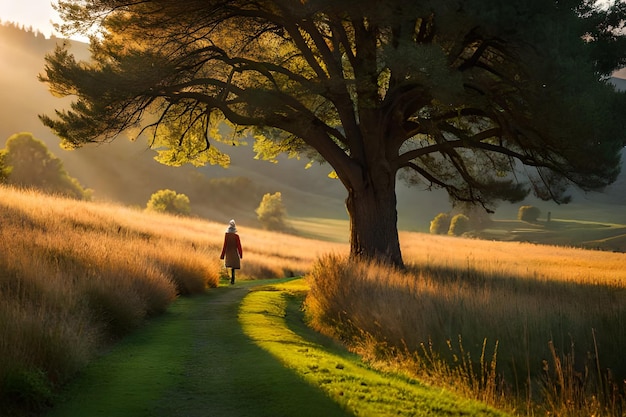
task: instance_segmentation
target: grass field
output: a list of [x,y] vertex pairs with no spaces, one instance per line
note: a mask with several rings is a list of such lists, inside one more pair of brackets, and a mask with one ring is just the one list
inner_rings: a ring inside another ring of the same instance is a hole
[[309,217],[307,218],[295,218],[289,220],[289,224],[296,232],[300,236],[311,239],[331,242],[344,243],[348,244],[349,238],[349,223],[345,220],[322,218],[317,218]]
[[248,286],[258,285],[259,281],[245,281],[233,286],[224,285],[205,293],[176,300],[168,311],[122,341],[109,352],[96,359],[63,393],[63,398],[45,417],[134,417],[217,416],[224,417],[247,416],[278,416],[285,415],[342,417],[351,415],[324,395],[318,387],[308,384],[280,363],[277,359],[253,343],[242,330],[238,321],[240,301],[248,294]]
[[359,360],[334,347],[333,343],[311,332],[300,319],[301,296],[308,291],[308,285],[303,285],[302,279],[289,282],[256,288],[243,300],[239,312],[242,330],[257,344],[310,384],[319,388],[330,398],[345,409],[350,415],[378,417],[389,416],[426,416],[430,415],[467,416],[503,416],[507,415],[476,401],[471,401],[442,390],[422,384],[401,374],[378,372],[366,366]]
[[243,281],[234,286],[221,286],[204,294],[178,299],[166,313],[148,323],[91,364],[64,392],[63,400],[48,413],[46,417],[128,417],[221,416],[272,417],[276,416],[333,417],[361,416],[366,417],[421,416],[446,414],[452,416],[507,416],[479,402],[468,400],[436,387],[430,387],[398,374],[377,372],[337,343],[313,331],[305,325],[301,309],[302,295],[308,289],[301,278],[259,281]]
[[568,415],[619,415],[625,403],[626,364],[623,359],[623,348],[626,344],[626,254],[515,242],[501,242],[404,233],[400,240],[409,271],[392,271],[378,265],[354,263],[333,255],[321,260],[310,277],[312,289],[307,299],[307,310],[316,328],[348,343],[358,352],[376,362],[411,370],[422,379],[457,390],[467,395],[524,413]]
[[613,223],[582,220],[560,219],[554,219],[548,222],[544,221],[531,223],[515,220],[496,220],[486,229],[475,234],[482,239],[489,239],[505,241],[524,241],[549,245],[571,246],[626,253],[626,225]]
[[[226,225],[194,218],[177,217],[145,212],[113,204],[82,202],[54,197],[32,191],[20,191],[0,186],[0,340],[0,405],[46,403],[50,401],[54,388],[65,382],[104,348],[141,325],[146,318],[162,313],[178,295],[195,294],[217,285],[221,276],[226,274],[219,260]],[[346,246],[342,244],[324,243],[311,250],[311,240],[247,228],[240,226],[244,251],[243,268],[238,278],[268,278],[301,275],[309,270],[316,257],[327,251],[345,252]]]
[[[263,231],[239,225],[244,250],[243,267],[238,279],[257,279],[309,275],[312,289],[307,300],[307,312],[315,327],[352,344],[354,349],[373,361],[413,371],[427,382],[460,390],[461,394],[526,414],[542,412],[565,415],[572,402],[586,411],[608,415],[624,403],[622,346],[626,346],[626,261],[625,254],[575,249],[570,242],[619,242],[622,225],[553,219],[551,228],[517,222],[502,222],[492,229],[504,241],[524,233],[540,240],[556,232],[569,235],[568,247],[461,238],[404,232],[399,237],[408,272],[399,272],[373,265],[352,265],[347,259],[347,221],[307,218],[292,220],[292,225],[301,236]],[[101,351],[142,325],[146,319],[163,313],[179,295],[200,293],[217,286],[224,273],[218,258],[226,225],[200,219],[161,215],[110,204],[81,202],[0,187],[0,368],[0,408],[10,405],[45,405],[53,400],[55,389],[70,379]],[[512,392],[515,399],[499,400]]]

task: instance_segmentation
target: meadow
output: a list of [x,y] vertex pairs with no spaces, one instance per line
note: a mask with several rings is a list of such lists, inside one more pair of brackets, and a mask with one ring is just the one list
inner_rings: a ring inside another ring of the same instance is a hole
[[[374,365],[408,375],[522,415],[622,415],[626,364],[621,355],[626,342],[626,254],[514,242],[499,242],[402,232],[400,238],[407,271],[396,271],[374,264],[347,261],[348,245],[335,233],[336,223],[313,225],[313,220],[294,222],[305,236],[323,235],[328,241],[258,230],[238,224],[244,250],[243,267],[237,278],[245,280],[305,275],[310,288],[303,307],[312,327],[343,342]],[[151,317],[164,312],[177,297],[201,293],[226,282],[219,258],[227,218],[223,223],[151,213],[114,204],[80,202],[0,186],[0,409],[8,404],[49,404],[56,389],[74,376],[85,364]]]
[[[192,218],[150,213],[114,204],[83,202],[0,186],[0,409],[9,404],[44,405],[52,400],[54,390],[69,379],[96,355],[139,326],[149,317],[162,313],[178,296],[199,293],[216,286],[226,274],[219,257],[228,218],[223,224]],[[320,244],[314,251],[310,240],[241,227],[245,267],[238,276],[239,280],[302,275],[307,272],[315,258],[327,250],[333,250],[333,244]]]
[[314,328],[344,341],[355,351],[384,367],[399,369],[419,378],[523,415],[623,415],[626,389],[626,364],[623,353],[626,342],[626,254],[514,242],[500,242],[406,233],[400,239],[408,271],[393,271],[375,264],[353,263],[334,255],[320,259],[309,277],[311,287],[306,302],[307,312]]

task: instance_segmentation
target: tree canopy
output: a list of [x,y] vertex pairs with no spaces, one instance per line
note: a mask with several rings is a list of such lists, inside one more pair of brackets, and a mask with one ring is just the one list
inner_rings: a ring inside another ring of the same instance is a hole
[[62,161],[50,152],[44,142],[34,137],[31,133],[22,132],[13,135],[6,140],[6,149],[0,149],[0,183],[4,182],[20,187],[31,187],[50,193],[58,194],[72,198],[86,200],[91,199],[92,190],[84,189],[76,178],[70,176],[65,169]]
[[282,196],[280,192],[273,193],[275,194],[266,193],[263,197],[259,205],[255,211],[259,221],[264,228],[270,230],[283,231],[287,228],[285,223],[287,212],[282,200]]
[[146,210],[181,215],[189,215],[191,211],[190,200],[187,195],[167,189],[162,189],[152,194],[146,206]]
[[[346,203],[351,222],[351,254],[403,265],[398,239],[395,186],[399,174],[408,182],[446,190],[453,200],[478,203],[488,209],[498,198],[518,202],[531,190],[540,197],[565,203],[567,186],[572,183],[584,189],[600,188],[617,178],[625,131],[624,94],[618,94],[606,79],[613,70],[626,65],[624,32],[625,4],[619,1],[599,10],[591,0],[429,0],[408,2],[404,0],[232,0],[59,0],[65,32],[99,30],[91,39],[92,62],[79,62],[62,46],[47,58],[45,73],[41,77],[55,95],[76,97],[71,109],[40,117],[71,148],[91,142],[112,140],[122,132],[148,133],[163,163],[228,163],[228,159],[211,144],[253,135],[257,154],[270,160],[282,151],[328,162],[348,192]],[[224,137],[219,128],[224,121],[233,131]]]

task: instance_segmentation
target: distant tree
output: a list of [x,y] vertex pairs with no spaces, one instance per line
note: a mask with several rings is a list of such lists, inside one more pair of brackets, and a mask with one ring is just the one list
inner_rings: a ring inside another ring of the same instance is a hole
[[50,193],[58,194],[75,199],[91,199],[92,191],[82,187],[76,178],[71,177],[66,171],[61,160],[53,155],[42,141],[37,139],[30,133],[23,132],[10,136],[7,141],[2,163],[4,175],[7,183],[21,187],[32,187]]
[[[617,93],[605,78],[614,70],[626,65],[626,7],[623,1],[600,2],[593,0],[386,0],[335,1],[327,0],[210,0],[196,1],[58,0],[65,33],[99,28],[101,36],[91,36],[92,62],[79,62],[63,47],[48,56],[43,80],[55,95],[76,97],[71,108],[41,118],[69,147],[114,139],[122,131],[149,132],[156,148],[173,150],[161,154],[161,161],[175,165],[187,159],[190,163],[227,162],[212,144],[253,135],[258,156],[273,160],[281,151],[327,161],[347,191],[352,258],[373,258],[403,267],[397,227],[396,180],[401,172],[407,181],[446,190],[452,199],[471,202],[490,208],[494,200],[520,201],[531,189],[541,198],[566,201],[567,184],[573,183],[585,189],[598,189],[614,181],[619,170],[619,153],[626,140],[626,94]],[[224,120],[234,129],[225,136],[218,129]]]
[[5,162],[6,158],[6,150],[1,148],[0,153],[0,184],[8,182],[8,178],[10,171],[9,167],[7,167]]
[[531,222],[536,222],[539,217],[541,212],[539,208],[531,205],[524,205],[519,208],[518,213],[518,219],[522,221]]
[[459,202],[454,205],[454,211],[465,215],[469,218],[470,226],[469,224],[470,229],[475,230],[480,230],[484,229],[489,226],[492,222],[491,216],[488,212],[477,205],[465,202]]
[[430,228],[429,230],[431,234],[447,234],[450,227],[451,217],[450,213],[438,213],[435,217],[430,223]]
[[172,190],[167,189],[163,189],[154,193],[149,200],[145,210],[165,213],[183,215],[189,215],[191,211],[189,198],[184,194],[179,194]]
[[448,233],[449,235],[460,236],[469,231],[470,229],[470,219],[466,215],[462,214],[456,214],[452,219],[450,223],[450,227]]
[[280,192],[277,192],[273,194],[268,193],[264,195],[260,204],[256,211],[258,219],[264,228],[270,230],[285,230],[286,226],[285,222],[286,218],[286,209],[282,202],[282,196]]

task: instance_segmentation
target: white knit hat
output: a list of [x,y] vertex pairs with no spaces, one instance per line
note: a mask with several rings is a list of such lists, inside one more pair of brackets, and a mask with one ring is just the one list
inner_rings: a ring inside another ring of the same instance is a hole
[[229,226],[227,230],[227,233],[236,233],[237,231],[236,225],[234,220],[232,218],[229,222]]

